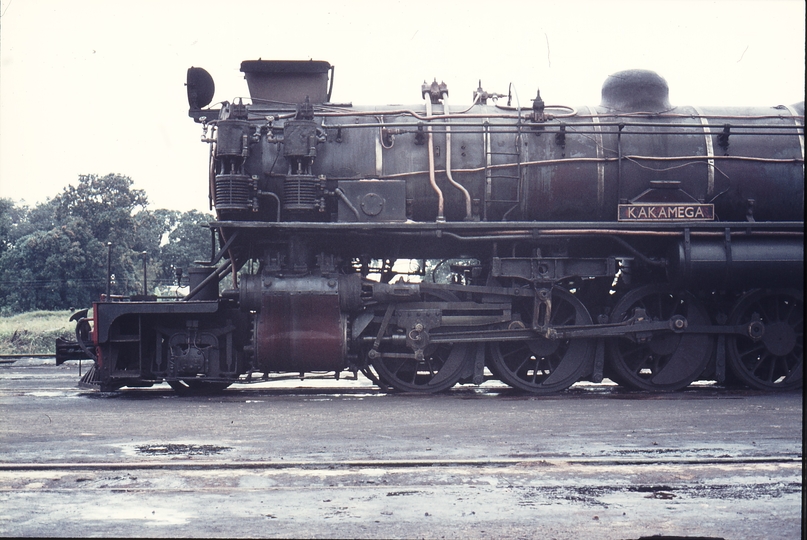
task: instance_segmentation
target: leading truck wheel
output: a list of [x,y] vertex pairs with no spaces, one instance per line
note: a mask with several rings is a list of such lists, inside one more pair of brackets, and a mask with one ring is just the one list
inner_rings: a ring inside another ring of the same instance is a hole
[[[608,345],[611,377],[620,384],[641,390],[654,391],[674,391],[686,387],[702,374],[711,356],[714,339],[706,334],[678,334],[668,331],[643,335],[639,332],[610,340]],[[611,323],[620,323],[633,317],[637,309],[644,310],[645,317],[651,322],[667,321],[674,316],[683,316],[689,326],[702,326],[710,324],[710,319],[698,300],[686,292],[677,292],[665,285],[654,284],[637,288],[627,293],[614,307],[611,318]]]
[[730,325],[745,325],[748,329],[747,335],[732,334],[726,341],[729,363],[734,374],[741,381],[751,387],[764,390],[789,390],[801,387],[803,382],[804,309],[802,292],[791,290],[756,290],[746,295],[739,300],[729,319]]
[[[495,342],[490,345],[491,357],[491,371],[506,384],[518,389],[537,394],[550,394],[566,389],[584,376],[586,367],[591,365],[594,353],[595,343],[594,339],[548,339],[541,336],[531,340]],[[592,323],[591,317],[583,304],[569,292],[561,289],[553,289],[551,295],[551,312],[548,326],[588,325]],[[521,327],[526,328],[531,321],[532,303],[529,308],[521,311],[522,318]]]

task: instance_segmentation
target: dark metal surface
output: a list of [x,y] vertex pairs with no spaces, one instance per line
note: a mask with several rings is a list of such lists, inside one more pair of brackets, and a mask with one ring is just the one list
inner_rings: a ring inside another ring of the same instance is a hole
[[267,288],[263,294],[259,313],[255,315],[254,351],[256,367],[264,371],[283,371],[300,373],[310,371],[341,371],[345,366],[344,356],[347,345],[346,317],[340,311],[339,298],[333,285],[332,292],[325,291],[300,289],[276,292]]
[[187,70],[186,82],[188,103],[191,110],[198,110],[208,105],[212,100],[215,90],[215,85],[213,79],[207,71],[201,68],[192,67]]
[[[803,304],[804,106],[750,107],[692,107],[672,103],[663,77],[643,70],[622,71],[606,79],[599,106],[547,105],[539,91],[530,106],[478,89],[470,107],[449,106],[446,84],[423,84],[420,104],[405,106],[358,106],[328,103],[334,70],[327,62],[256,61],[242,63],[252,98],[202,110],[214,83],[200,67],[188,71],[190,115],[204,126],[203,142],[210,144],[209,195],[217,214],[210,226],[216,245],[210,264],[190,270],[191,292],[179,303],[107,297],[79,322],[78,346],[97,363],[85,381],[107,390],[169,382],[181,392],[205,391],[277,372],[285,377],[315,371],[365,373],[382,388],[435,393],[459,383],[482,383],[487,363],[494,376],[523,391],[544,394],[564,389],[585,377],[600,380],[609,374],[625,385],[650,391],[682,389],[697,379],[733,381],[770,391],[795,387],[803,382],[803,320],[790,312]],[[795,287],[784,294],[770,290]]]
[[406,222],[406,185],[404,181],[388,181],[366,180],[364,181],[345,181],[339,183],[339,188],[344,193],[345,197],[340,199],[338,207],[338,222]]
[[803,376],[804,332],[804,313],[803,294],[794,290],[759,290],[749,293],[740,300],[730,318],[732,324],[752,325],[756,323],[761,329],[750,336],[736,335],[728,337],[728,357],[734,374],[749,386],[765,390],[798,388],[802,384]]
[[[707,334],[678,334],[670,332],[655,335],[639,331],[635,333],[609,342],[611,378],[636,389],[656,391],[678,390],[687,386],[703,373],[713,350],[713,338]],[[644,317],[653,321],[663,321],[678,315],[685,318],[687,324],[708,325],[710,320],[697,299],[686,293],[677,293],[664,285],[649,285],[631,291],[616,304],[611,318],[611,322],[619,322],[633,315],[640,308]]]
[[[491,370],[503,381],[516,388],[538,394],[553,393],[567,388],[589,373],[592,369],[595,341],[587,338],[555,339],[538,338],[521,341],[495,341],[490,344],[491,354]],[[563,290],[555,289],[551,295],[551,313],[545,325],[586,325],[591,323],[591,318],[585,307],[574,296]],[[521,319],[510,322],[510,329],[527,328],[535,324],[533,309],[529,302],[519,312]]]
[[804,244],[802,239],[767,238],[763,239],[756,239],[744,237],[734,238],[728,235],[721,239],[699,239],[692,242],[688,249],[684,242],[679,242],[669,257],[670,263],[668,274],[674,281],[681,285],[713,288],[724,287],[740,288],[765,286],[775,281],[778,287],[802,285],[804,278]]
[[322,103],[328,100],[330,95],[327,87],[329,71],[332,73],[332,68],[328,62],[320,61],[278,61],[257,60],[241,62],[241,70],[245,75],[251,96],[256,100],[265,100],[290,103],[302,103],[307,98],[316,103]]

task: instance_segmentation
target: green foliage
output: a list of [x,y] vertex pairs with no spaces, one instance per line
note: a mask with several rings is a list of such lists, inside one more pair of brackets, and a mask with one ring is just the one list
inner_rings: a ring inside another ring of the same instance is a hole
[[56,205],[56,220],[61,223],[70,218],[82,218],[89,228],[93,237],[104,243],[109,242],[115,244],[130,245],[134,243],[133,215],[136,209],[144,209],[148,204],[145,191],[132,188],[133,182],[129,177],[112,174],[102,177],[91,175],[80,175],[78,186],[69,186],[53,200]]
[[178,219],[175,227],[168,234],[167,243],[162,246],[161,255],[162,266],[161,270],[164,277],[170,279],[174,274],[174,268],[182,268],[187,276],[187,269],[196,261],[210,260],[211,251],[211,236],[210,231],[205,225],[212,220],[212,216],[194,210],[185,213]]
[[104,283],[104,272],[100,257],[103,252],[102,243],[90,236],[82,220],[74,219],[63,225],[47,230],[36,231],[17,240],[13,247],[0,256],[0,290],[3,294],[4,311],[17,312],[35,309],[51,309],[90,305]]
[[210,231],[202,226],[213,217],[194,211],[184,213],[173,210],[148,210],[146,193],[133,187],[132,179],[124,176],[111,174],[102,177],[91,175],[80,176],[77,186],[70,186],[54,198],[31,209],[15,206],[11,200],[0,199],[0,313],[7,314],[27,311],[88,307],[105,291],[107,278],[107,255],[111,254],[112,294],[126,295],[143,293],[144,252],[148,278],[148,294],[157,286],[174,284],[176,267],[185,269],[195,260],[208,258],[210,249]]
[[10,199],[0,198],[0,254],[2,253],[10,247],[9,239],[14,225],[11,213],[14,208],[14,204]]
[[26,223],[28,215],[28,209],[25,207],[19,207],[14,204],[12,200],[5,198],[0,198],[0,255],[11,247],[14,241],[20,235],[21,224]]

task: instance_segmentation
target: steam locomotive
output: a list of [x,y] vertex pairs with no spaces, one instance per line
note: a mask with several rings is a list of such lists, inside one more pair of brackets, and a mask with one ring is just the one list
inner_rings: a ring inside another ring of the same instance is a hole
[[325,61],[243,61],[250,96],[210,108],[215,84],[207,71],[193,66],[187,73],[189,116],[200,125],[209,148],[209,198],[217,220],[209,224],[215,242],[211,258],[189,269],[191,291],[179,301],[106,297],[75,316],[78,347],[95,362],[82,383],[108,390],[167,382],[180,393],[219,391],[233,383],[322,374],[363,373],[382,388],[406,392],[439,392],[458,384],[480,384],[492,377],[526,393],[556,393],[581,380],[600,381],[607,377],[630,388],[671,392],[702,378],[773,391],[803,386],[804,103],[770,108],[671,106],[666,80],[651,71],[629,70],[607,77],[599,106],[546,105],[539,93],[525,108],[506,95],[475,89],[471,106],[454,106],[445,83],[423,83],[420,105],[363,107],[331,102],[333,67]]

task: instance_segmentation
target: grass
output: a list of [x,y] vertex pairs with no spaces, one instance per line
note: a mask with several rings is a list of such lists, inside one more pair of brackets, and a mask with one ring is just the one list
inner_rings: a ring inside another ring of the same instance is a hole
[[62,337],[71,340],[75,339],[74,329],[76,324],[69,321],[72,311],[36,311],[8,317],[0,317],[0,354],[55,354],[55,338]]

